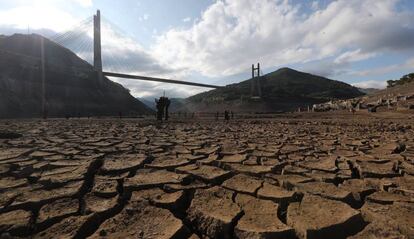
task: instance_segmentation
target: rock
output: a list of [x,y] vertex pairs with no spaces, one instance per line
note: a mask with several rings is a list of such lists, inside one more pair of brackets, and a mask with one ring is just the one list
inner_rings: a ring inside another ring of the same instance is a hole
[[409,202],[414,203],[414,197],[412,196],[407,196],[400,194],[393,193],[382,191],[380,192],[376,192],[368,196],[366,199],[368,201],[381,204],[392,204],[395,202]]
[[149,161],[149,159],[146,155],[140,154],[121,154],[123,155],[118,155],[107,158],[104,159],[104,163],[101,169],[100,169],[103,174],[110,174],[121,173],[133,170],[135,170],[143,166],[144,164],[145,163]]
[[136,190],[155,187],[160,187],[166,184],[180,184],[187,179],[189,175],[183,174],[178,174],[164,170],[153,171],[145,170],[137,171],[135,176],[130,178],[126,178],[124,182],[124,187],[130,190]]
[[226,164],[226,165],[229,169],[238,173],[243,173],[259,176],[263,174],[269,173],[273,171],[275,167],[274,166],[254,165],[250,165],[230,164]]
[[152,203],[157,206],[164,208],[167,208],[172,210],[176,210],[181,209],[184,205],[184,200],[185,200],[183,191],[178,191],[171,193],[164,192],[164,191],[158,188],[154,188],[152,189],[142,190],[133,192],[130,201],[139,201],[146,200]]
[[310,172],[310,170],[304,168],[289,165],[285,167],[284,166],[282,173],[284,175],[294,174],[295,175],[300,175],[304,176],[305,174]]
[[0,148],[0,161],[6,160],[9,159],[17,158],[21,156],[30,154],[33,150],[29,148]]
[[287,224],[295,229],[296,233],[299,238],[304,238],[308,239],[317,238],[344,238],[361,230],[364,226],[364,221],[362,220],[361,213],[345,204],[341,202],[322,198],[318,196],[305,195],[301,203],[293,203],[289,205],[287,213]]
[[409,239],[408,237],[402,234],[398,226],[399,225],[394,225],[387,223],[372,223],[367,226],[360,232],[357,234],[353,236],[349,237],[349,239],[401,239]]
[[319,158],[312,161],[307,161],[299,163],[300,166],[308,169],[322,171],[330,173],[334,173],[339,170],[338,169],[336,166],[336,157],[321,157],[323,158]]
[[243,174],[239,174],[223,182],[222,186],[225,188],[238,192],[247,193],[253,195],[255,195],[257,191],[261,186],[262,185],[262,181],[256,179],[250,176],[247,176]]
[[107,198],[96,196],[91,194],[87,194],[84,198],[85,208],[84,210],[86,214],[90,213],[94,213],[106,211],[116,206],[118,202],[118,197]]
[[258,198],[267,199],[280,203],[286,203],[294,201],[296,199],[297,195],[296,193],[292,191],[288,191],[280,187],[264,182],[262,187],[258,190],[257,194]]
[[373,154],[378,154],[382,155],[387,154],[398,154],[404,152],[406,148],[405,144],[393,142],[394,143],[384,144],[377,148],[375,148],[370,152]]
[[83,165],[85,166],[73,167],[65,167],[57,168],[53,170],[47,170],[43,171],[40,177],[39,182],[47,185],[50,184],[57,184],[66,183],[74,181],[79,181],[84,179],[84,175],[85,175],[88,169],[87,165]]
[[187,229],[179,219],[175,218],[173,214],[167,210],[150,206],[146,201],[140,201],[127,205],[121,212],[115,216],[106,220],[103,224],[101,224],[96,232],[88,238],[117,238],[121,239],[126,238],[138,238],[159,239],[182,238],[186,237],[190,234]]
[[337,200],[347,203],[352,204],[354,201],[354,199],[351,192],[341,188],[335,186],[334,184],[321,182],[308,182],[310,183],[305,183],[297,184],[296,187],[297,190],[304,193],[308,193],[313,195],[317,195],[328,199]]
[[157,158],[150,163],[151,164],[146,164],[146,167],[150,168],[163,169],[171,169],[186,165],[190,163],[190,161],[185,158],[180,157],[178,158],[172,157],[168,158],[164,158],[160,157],[161,158]]
[[66,198],[72,198],[76,196],[81,188],[83,181],[76,182],[70,183],[62,187],[54,189],[48,190],[36,188],[29,188],[17,196],[13,201],[9,208],[19,208],[30,207],[33,203],[37,204],[42,205],[52,202],[59,199]]
[[63,198],[47,204],[41,207],[37,220],[37,223],[41,223],[49,219],[53,219],[59,217],[67,216],[72,215],[78,212],[79,206],[79,200],[70,198]]
[[96,195],[98,196],[105,197],[112,197],[116,196],[118,192],[117,193],[118,182],[117,180],[105,177],[96,177],[91,191]]
[[315,181],[311,178],[292,174],[282,175],[270,174],[266,174],[266,177],[270,178],[277,181],[279,185],[280,186],[286,189],[293,189],[295,184],[301,183],[305,183],[313,181]]
[[364,219],[369,222],[387,224],[398,225],[399,230],[401,233],[409,238],[414,238],[414,229],[412,223],[414,220],[414,203],[397,202],[390,204],[384,205],[371,202],[367,201],[361,209],[361,212]]
[[348,191],[352,192],[354,199],[359,200],[357,201],[362,201],[366,198],[365,197],[377,191],[382,189],[382,181],[379,179],[349,179],[351,180],[346,180],[343,184],[339,185],[339,188]]
[[220,162],[231,163],[240,163],[247,159],[247,155],[245,154],[235,154],[233,155],[224,155],[220,161]]
[[189,208],[187,209],[188,219],[198,232],[211,238],[232,238],[233,226],[242,214],[241,208],[233,202],[232,197],[233,193],[220,187],[217,186],[209,189],[200,189],[196,190],[194,197]]
[[360,168],[362,177],[367,178],[383,178],[396,177],[401,176],[401,173],[395,168],[396,164],[394,162],[382,163],[361,162],[357,162]]
[[2,177],[4,178],[0,178],[0,191],[2,191],[6,189],[10,189],[12,188],[19,187],[27,185],[28,181],[26,178],[20,179],[18,179],[10,177]]
[[31,217],[31,212],[23,210],[14,210],[16,211],[12,211],[5,213],[1,213],[0,216],[0,239],[2,233],[8,233],[12,235],[20,235],[24,233],[23,231],[28,229]]
[[89,216],[71,216],[66,218],[50,227],[45,230],[38,233],[33,236],[34,239],[39,239],[62,238],[75,238],[83,224],[87,222],[91,217],[91,215],[87,215]]
[[261,200],[248,195],[238,194],[235,201],[244,210],[244,214],[238,222],[235,228],[235,235],[239,238],[294,238],[294,230],[290,227],[282,223],[279,219],[277,215],[278,209],[278,205],[272,202],[265,200]]
[[334,183],[338,182],[339,175],[338,174],[330,173],[319,171],[313,171],[310,173],[306,173],[303,175],[310,178],[314,181],[324,182],[329,183]]
[[200,165],[198,166],[193,164],[191,165],[184,166],[176,169],[176,172],[182,173],[186,173],[191,175],[195,178],[203,181],[209,183],[219,183],[232,175],[231,171],[224,170],[220,168],[212,166],[206,165]]

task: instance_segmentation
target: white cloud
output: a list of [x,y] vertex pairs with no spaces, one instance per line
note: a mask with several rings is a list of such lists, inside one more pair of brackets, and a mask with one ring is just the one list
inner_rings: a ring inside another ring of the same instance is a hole
[[5,10],[0,11],[0,26],[7,26],[11,28],[24,29],[30,28],[31,29],[49,29],[55,31],[60,31],[76,24],[79,20],[75,18],[71,15],[66,12],[55,7],[50,5],[36,5],[32,6],[21,6]]
[[414,26],[412,20],[414,12],[399,12],[396,7],[397,1],[393,0],[378,1],[374,0],[341,0],[332,2],[325,8],[304,16],[299,9],[299,5],[293,5],[290,1],[274,0],[224,0],[213,3],[202,15],[200,20],[187,29],[172,29],[160,36],[152,48],[155,56],[165,64],[174,67],[187,68],[201,73],[208,76],[220,76],[240,73],[253,62],[261,61],[262,65],[272,67],[280,65],[300,63],[332,57],[336,57],[349,49],[358,49],[340,56],[337,61],[354,61],[366,59],[380,52],[414,49]]
[[150,15],[148,14],[144,14],[144,15],[139,17],[138,19],[140,22],[145,21],[147,21],[149,19]]
[[370,81],[364,81],[352,84],[353,86],[361,88],[365,88],[365,89],[369,88],[382,89],[386,88],[387,84],[386,81],[368,80]]
[[[105,66],[120,70],[119,66],[124,67],[122,72],[186,80],[191,72],[200,73],[205,76],[219,77],[245,72],[253,62],[261,62],[263,67],[273,67],[289,64],[318,62],[319,66],[310,64],[308,71],[328,76],[334,76],[340,74],[363,76],[379,75],[403,69],[414,69],[414,58],[401,64],[355,72],[348,69],[349,63],[365,60],[392,51],[403,51],[414,48],[414,25],[412,21],[414,13],[401,11],[396,8],[397,0],[365,0],[339,0],[322,7],[315,1],[309,5],[314,11],[305,16],[298,6],[287,0],[218,0],[202,13],[202,16],[191,23],[191,18],[183,18],[182,22],[190,22],[190,28],[174,28],[156,37],[156,43],[149,49],[145,49],[130,38],[123,37],[110,30],[102,33],[104,62]],[[60,31],[76,24],[80,21],[61,7],[62,0],[39,0],[10,9],[0,10],[0,26],[10,28],[27,29],[29,23],[31,29],[48,29]],[[147,83],[118,80],[130,88],[134,95],[141,96],[161,93],[163,89],[175,94],[189,95],[206,89],[154,83]],[[92,0],[70,0],[87,8],[93,4]],[[145,22],[151,15],[145,14],[138,18]],[[91,52],[83,52],[82,54],[91,56]]]
[[366,53],[362,52],[361,49],[359,49],[352,51],[348,51],[344,53],[337,57],[334,61],[334,63],[340,64],[352,62],[360,61],[368,59],[376,56],[378,54],[374,52]]
[[184,22],[190,22],[191,20],[191,18],[189,17],[187,17],[181,20]]
[[84,7],[91,7],[93,5],[93,1],[91,0],[72,0],[75,2]]
[[318,10],[319,10],[319,2],[317,1],[313,1],[311,4],[311,9],[315,11]]

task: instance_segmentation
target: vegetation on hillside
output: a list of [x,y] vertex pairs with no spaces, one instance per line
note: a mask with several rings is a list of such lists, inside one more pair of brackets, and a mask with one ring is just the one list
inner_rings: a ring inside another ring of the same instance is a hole
[[405,75],[398,80],[388,80],[387,83],[388,84],[387,86],[388,88],[400,85],[403,85],[412,82],[414,82],[414,73],[410,73],[410,74]]
[[[262,99],[266,101],[270,101],[282,99],[312,99],[320,101],[325,101],[333,99],[342,99],[351,98],[363,95],[357,88],[343,82],[331,80],[326,78],[298,71],[288,68],[283,68],[265,75],[261,79]],[[202,102],[206,103],[225,102],[243,99],[247,101],[251,100],[251,79],[239,83],[226,86],[226,87],[206,92],[188,98],[192,102]]]

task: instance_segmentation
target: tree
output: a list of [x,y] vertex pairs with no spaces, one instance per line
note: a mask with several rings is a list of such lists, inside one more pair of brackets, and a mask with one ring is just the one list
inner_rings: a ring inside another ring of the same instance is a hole
[[395,82],[397,81],[392,80],[388,80],[387,83],[387,88],[394,87],[395,86]]
[[414,73],[411,73],[403,76],[398,80],[388,80],[387,83],[387,88],[393,87],[397,85],[403,85],[412,82],[414,82]]

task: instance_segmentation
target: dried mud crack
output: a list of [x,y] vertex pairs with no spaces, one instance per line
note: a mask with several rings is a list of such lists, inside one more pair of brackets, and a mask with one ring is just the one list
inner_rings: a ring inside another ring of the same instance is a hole
[[[20,132],[0,137],[0,238],[243,238],[414,238],[414,198],[414,123],[407,119],[366,118],[359,116],[358,120],[349,117],[333,118],[246,120],[228,123],[207,120],[198,122],[172,122],[156,125],[144,120],[117,120],[113,119],[29,121],[0,121],[0,132]],[[401,130],[395,130],[395,124],[408,126]]]

